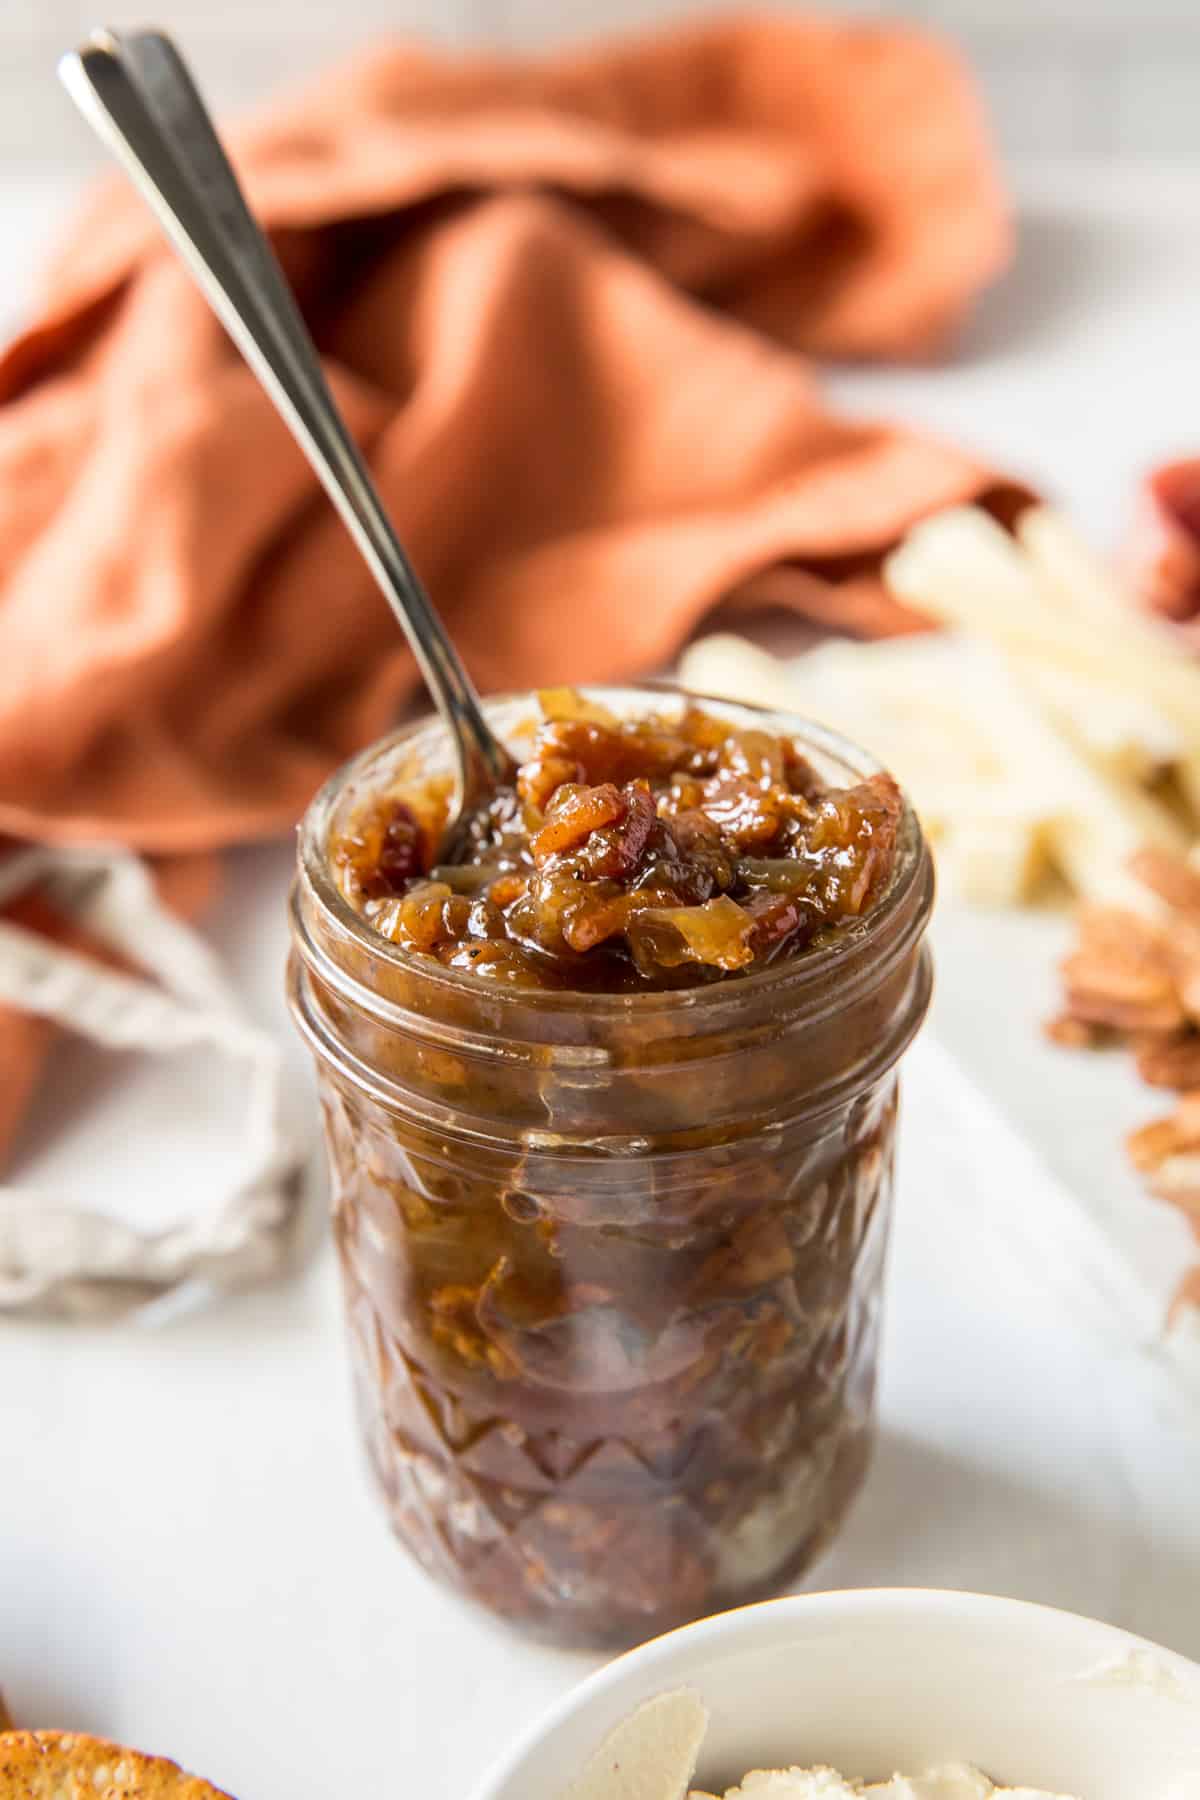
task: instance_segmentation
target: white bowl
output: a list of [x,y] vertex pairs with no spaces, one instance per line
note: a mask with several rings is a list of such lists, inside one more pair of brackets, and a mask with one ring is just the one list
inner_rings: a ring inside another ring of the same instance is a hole
[[476,1790],[472,1800],[557,1800],[607,1732],[643,1700],[683,1685],[700,1693],[712,1716],[696,1779],[719,1793],[751,1768],[828,1763],[851,1777],[876,1779],[949,1761],[970,1761],[1002,1784],[1038,1787],[1088,1800],[1193,1800],[1200,1795],[1200,1666],[1115,1628],[1037,1605],[964,1593],[898,1589],[845,1591],[789,1597],[725,1613],[654,1640],[607,1666],[564,1698],[508,1754]]

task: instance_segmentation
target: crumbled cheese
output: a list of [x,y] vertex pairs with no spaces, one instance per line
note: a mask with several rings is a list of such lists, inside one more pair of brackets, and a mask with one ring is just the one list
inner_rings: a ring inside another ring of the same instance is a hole
[[[888,1781],[869,1785],[850,1781],[828,1767],[750,1772],[738,1787],[727,1790],[723,1800],[1066,1800],[1063,1796],[1054,1796],[1035,1789],[996,1787],[986,1776],[966,1764],[949,1764],[916,1777],[894,1776]],[[694,1789],[688,1800],[715,1800],[715,1797]]]

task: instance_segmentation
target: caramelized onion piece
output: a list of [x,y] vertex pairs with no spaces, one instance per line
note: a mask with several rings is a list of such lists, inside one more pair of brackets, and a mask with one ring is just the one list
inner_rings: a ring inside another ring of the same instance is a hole
[[692,707],[677,718],[619,719],[607,708],[564,689],[539,696],[545,716],[515,781],[468,822],[466,853],[459,865],[429,869],[425,854],[445,820],[446,789],[369,799],[331,845],[332,864],[347,898],[390,940],[490,980],[551,989],[624,992],[684,986],[738,975],[804,949],[823,928],[866,913],[887,885],[894,863],[903,802],[894,781],[879,774],[843,790],[826,786],[793,741],[763,727],[737,725]]

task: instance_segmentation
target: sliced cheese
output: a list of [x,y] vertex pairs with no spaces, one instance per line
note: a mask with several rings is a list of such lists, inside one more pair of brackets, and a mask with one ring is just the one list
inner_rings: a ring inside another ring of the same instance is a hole
[[[1200,671],[1130,606],[1118,607],[1101,587],[1097,595],[1070,583],[1083,578],[1051,530],[1052,553],[1047,553],[1045,525],[1027,524],[1042,560],[1040,564],[979,508],[954,508],[918,525],[885,565],[887,583],[901,599],[957,628],[976,635],[1004,652],[1026,680],[1051,667],[1084,680],[1113,705],[1127,705],[1132,694],[1154,709],[1180,740],[1179,771],[1193,808],[1200,815]],[[1062,603],[1063,579],[1068,579],[1069,601]]]

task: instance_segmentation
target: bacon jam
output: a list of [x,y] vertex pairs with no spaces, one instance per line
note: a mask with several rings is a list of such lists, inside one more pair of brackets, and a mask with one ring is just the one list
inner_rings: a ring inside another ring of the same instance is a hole
[[925,1013],[930,975],[921,940],[932,900],[929,860],[913,815],[890,778],[747,709],[711,710],[641,689],[620,697],[625,713],[567,691],[511,703],[509,738],[529,746],[514,784],[471,821],[457,861],[436,862],[450,801],[440,733],[420,726],[363,754],[314,805],[304,825],[293,907],[292,1009],[317,1058],[358,1407],[370,1460],[394,1530],[430,1574],[528,1632],[560,1643],[625,1645],[706,1613],[768,1595],[802,1572],[834,1532],[863,1478],[871,1443],[881,1276],[890,1205],[897,1060]]
[[332,852],[343,893],[384,938],[449,966],[525,987],[613,992],[682,987],[754,971],[801,950],[842,921],[863,915],[889,881],[903,802],[893,778],[881,772],[845,789],[829,788],[791,738],[763,729],[737,726],[692,706],[675,719],[655,715],[628,721],[568,690],[541,696],[545,717],[515,781],[469,822],[466,853],[451,866],[430,866],[446,824],[448,789],[444,780],[413,794],[377,796],[362,806]]

